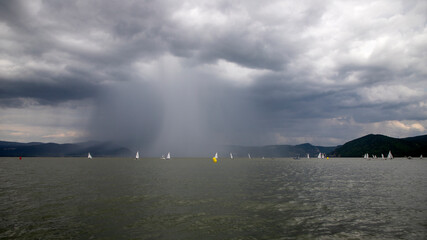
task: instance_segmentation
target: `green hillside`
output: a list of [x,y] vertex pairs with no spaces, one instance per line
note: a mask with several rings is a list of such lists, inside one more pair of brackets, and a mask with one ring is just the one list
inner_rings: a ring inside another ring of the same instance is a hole
[[382,154],[386,155],[390,149],[395,157],[403,157],[408,156],[417,157],[421,155],[427,156],[427,135],[420,136],[408,138],[399,139],[381,135],[370,134],[365,136],[348,142],[343,145],[338,147],[333,151],[332,155],[339,157],[362,157],[365,153],[377,155],[378,157]]

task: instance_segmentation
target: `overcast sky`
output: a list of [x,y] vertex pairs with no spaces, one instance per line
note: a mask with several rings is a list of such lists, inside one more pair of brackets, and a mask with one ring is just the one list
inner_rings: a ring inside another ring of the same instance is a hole
[[310,143],[324,146],[341,144],[370,133],[375,133],[398,137],[427,134],[427,1],[360,0],[354,1],[139,1],[33,1],[2,0],[0,4],[0,139],[10,141],[73,142],[89,140],[114,140],[152,154],[170,151],[186,154],[203,150],[206,145],[253,145]]

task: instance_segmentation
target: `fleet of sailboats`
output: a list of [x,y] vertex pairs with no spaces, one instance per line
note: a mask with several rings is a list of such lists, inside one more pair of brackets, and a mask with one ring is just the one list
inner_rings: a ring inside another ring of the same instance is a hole
[[[384,154],[381,154],[381,159],[386,160],[390,160],[394,158],[392,154],[391,150],[390,150],[387,155],[387,157],[384,156]],[[165,158],[165,155],[162,155],[161,159],[171,159],[171,155],[169,151],[166,156]],[[325,154],[323,153],[318,153],[317,159],[321,159],[325,158]],[[135,157],[136,160],[140,159],[140,156],[139,151],[137,151]],[[367,153],[365,153],[363,157],[365,159],[370,159],[370,155]],[[90,159],[94,159],[89,151],[87,158]],[[219,158],[218,155],[218,153],[216,152],[213,158],[215,160]],[[230,151],[230,159],[234,159],[234,157],[232,153]],[[310,159],[310,155],[308,152],[306,155],[307,160],[308,159]],[[372,159],[376,159],[377,157],[376,155],[372,154]],[[248,158],[251,159],[253,159],[252,158],[249,152],[248,154]],[[423,157],[422,153],[419,158],[422,159]],[[264,157],[261,158],[264,159]]]
[[[391,160],[392,158],[393,160],[393,156],[391,152],[392,151],[389,151],[387,157],[388,158],[385,158],[384,154],[381,154],[381,159],[385,160],[385,159]],[[364,159],[370,159],[370,157],[368,153],[364,154]],[[374,154],[372,154],[372,159],[377,159],[377,156]]]

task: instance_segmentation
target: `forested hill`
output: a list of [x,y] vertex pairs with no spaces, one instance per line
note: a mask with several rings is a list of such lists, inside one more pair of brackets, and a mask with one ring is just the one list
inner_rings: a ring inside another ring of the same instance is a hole
[[[328,156],[345,157],[361,157],[365,154],[381,156],[381,154],[387,155],[390,149],[395,157],[403,157],[407,156],[418,157],[421,155],[427,157],[427,135],[418,136],[406,138],[394,138],[382,135],[370,134],[348,142],[343,145],[336,147],[335,146],[329,147],[315,146],[308,143],[297,145],[279,145],[257,146],[250,147],[246,146],[230,146],[226,147],[225,151],[220,153],[221,157],[229,156],[230,151],[236,157],[248,157],[248,154],[255,158],[268,157],[306,157],[307,152],[312,157],[316,158],[319,152],[324,153]],[[20,156],[27,157],[85,157],[89,151],[94,156],[135,156],[128,148],[109,142],[89,142],[70,144],[44,143],[37,142],[27,143],[10,142],[0,141],[0,157],[16,157]]]
[[406,156],[419,157],[420,155],[427,156],[427,135],[405,138],[394,138],[382,135],[370,134],[365,136],[348,142],[343,145],[338,147],[330,154],[339,157],[362,157],[365,153],[377,155],[378,157],[382,154],[387,155],[388,151],[392,151],[393,157],[404,157]]

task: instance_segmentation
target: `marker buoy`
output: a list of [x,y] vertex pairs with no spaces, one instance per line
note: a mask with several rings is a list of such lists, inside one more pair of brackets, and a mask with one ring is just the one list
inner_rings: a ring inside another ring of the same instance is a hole
[[22,160],[22,157],[20,155],[19,160]]
[[217,160],[214,156],[212,159],[214,163],[217,163]]

